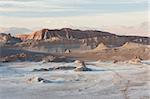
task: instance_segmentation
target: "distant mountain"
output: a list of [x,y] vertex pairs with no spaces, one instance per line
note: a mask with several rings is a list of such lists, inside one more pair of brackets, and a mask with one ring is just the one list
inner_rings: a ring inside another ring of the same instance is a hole
[[32,31],[29,29],[25,28],[11,27],[8,28],[0,27],[0,33],[11,33],[11,35],[22,34],[26,33],[30,33]]
[[96,44],[100,44],[98,43],[102,42],[107,45],[112,45],[116,46],[121,45],[127,42],[133,42],[145,44],[150,44],[150,39],[149,37],[133,36],[122,36],[116,35],[112,33],[106,32],[95,30],[86,30],[82,31],[84,30],[74,29],[66,28],[64,28],[60,29],[54,29],[52,30],[48,29],[44,29],[37,31],[30,33],[32,34],[20,35],[15,36],[23,40],[35,40],[42,41],[54,38],[57,38],[57,40],[77,40],[83,42],[81,43],[94,44],[92,43]]

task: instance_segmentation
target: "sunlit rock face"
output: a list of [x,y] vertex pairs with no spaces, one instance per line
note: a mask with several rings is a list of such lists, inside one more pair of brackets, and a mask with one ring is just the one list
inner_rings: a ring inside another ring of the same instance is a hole
[[19,34],[15,36],[18,38],[19,38],[24,41],[28,38],[29,35],[27,34]]

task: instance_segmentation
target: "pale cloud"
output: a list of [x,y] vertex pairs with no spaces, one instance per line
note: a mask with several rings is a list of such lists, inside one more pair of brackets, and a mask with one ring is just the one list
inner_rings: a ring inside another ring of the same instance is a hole
[[73,26],[88,27],[92,27],[99,28],[104,25],[108,26],[117,25],[121,26],[122,25],[129,26],[136,25],[143,22],[147,21],[148,18],[147,13],[148,12],[132,12],[128,13],[112,13],[100,14],[88,15],[84,16],[84,15],[79,16],[63,17],[49,17],[29,18],[15,17],[11,17],[1,16],[0,19],[2,19],[0,25],[1,26],[13,26],[30,27],[44,27],[55,28],[67,26]]
[[150,37],[150,32],[148,30],[148,22],[143,22],[143,23],[133,26],[113,26],[103,27],[103,30],[112,32],[119,35],[131,35],[142,36],[146,36]]

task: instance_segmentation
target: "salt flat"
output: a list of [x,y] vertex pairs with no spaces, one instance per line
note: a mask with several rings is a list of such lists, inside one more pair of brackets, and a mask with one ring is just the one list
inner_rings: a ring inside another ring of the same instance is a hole
[[[20,62],[4,63],[0,63],[0,99],[149,99],[150,97],[150,86],[149,88],[150,82],[150,78],[149,74],[150,68],[149,61],[145,62],[142,63],[144,64],[135,65],[120,63],[114,64],[110,62],[86,62],[88,67],[94,70],[95,71],[80,72],[76,72],[72,70],[65,70],[67,71],[61,70],[52,71],[36,72],[32,72],[33,69],[54,67],[57,66],[75,66],[75,64],[73,63],[52,63],[32,62]],[[27,79],[28,79],[34,76],[41,77],[50,81],[49,83],[43,83],[39,82],[27,83]]]

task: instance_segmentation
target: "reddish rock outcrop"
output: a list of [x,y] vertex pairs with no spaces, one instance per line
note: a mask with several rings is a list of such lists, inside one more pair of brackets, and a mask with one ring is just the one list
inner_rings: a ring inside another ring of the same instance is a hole
[[19,34],[15,36],[18,38],[19,38],[24,41],[27,40],[29,35],[27,34]]

